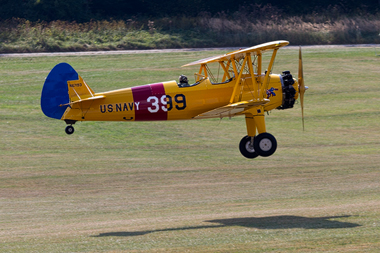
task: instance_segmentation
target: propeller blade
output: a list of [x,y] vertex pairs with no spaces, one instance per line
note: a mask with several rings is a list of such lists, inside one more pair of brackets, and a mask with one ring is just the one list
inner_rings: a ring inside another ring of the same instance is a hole
[[303,69],[302,54],[301,47],[299,47],[299,64],[298,75],[299,91],[301,107],[302,116],[302,120],[303,130],[305,129],[304,126],[304,95],[307,88],[305,87],[303,75]]

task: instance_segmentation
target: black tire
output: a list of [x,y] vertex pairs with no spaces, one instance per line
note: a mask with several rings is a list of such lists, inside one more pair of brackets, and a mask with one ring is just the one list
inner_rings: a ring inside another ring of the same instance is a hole
[[67,126],[65,129],[66,134],[70,135],[74,133],[74,127],[72,126]]
[[240,142],[239,147],[239,149],[242,155],[247,158],[252,159],[256,158],[258,155],[254,148],[254,145],[251,145],[251,137],[247,135],[248,136],[243,137]]
[[277,148],[277,142],[274,136],[268,133],[263,133],[256,136],[254,142],[254,148],[258,155],[265,157],[272,156],[270,155],[274,154]]

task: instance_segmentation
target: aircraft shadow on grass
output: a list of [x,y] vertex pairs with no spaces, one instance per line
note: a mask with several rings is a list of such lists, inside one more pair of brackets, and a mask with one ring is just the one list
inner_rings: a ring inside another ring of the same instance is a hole
[[295,216],[289,216],[283,215],[285,216],[253,217],[208,220],[204,222],[218,223],[218,225],[189,226],[188,227],[168,228],[162,229],[141,231],[125,232],[116,232],[102,233],[93,237],[102,237],[113,236],[128,237],[145,235],[151,233],[157,232],[178,231],[202,229],[216,228],[238,226],[260,229],[291,229],[295,228],[312,229],[331,229],[352,228],[360,226],[359,224],[339,221],[330,219],[348,218],[349,216],[312,217],[314,218]]

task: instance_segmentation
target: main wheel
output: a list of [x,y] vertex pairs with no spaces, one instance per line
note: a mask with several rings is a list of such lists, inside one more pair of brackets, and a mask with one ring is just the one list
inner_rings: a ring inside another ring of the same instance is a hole
[[[239,146],[239,149],[242,155],[247,158],[252,159],[257,157],[258,155],[254,148],[254,143],[252,143],[252,137],[251,137],[247,135],[241,139]],[[254,140],[253,142],[255,142]]]
[[74,133],[74,127],[72,126],[67,126],[65,129],[66,134],[70,135]]
[[268,133],[261,133],[255,137],[254,144],[254,148],[258,155],[265,157],[271,156],[276,150],[277,148],[277,142],[274,136]]

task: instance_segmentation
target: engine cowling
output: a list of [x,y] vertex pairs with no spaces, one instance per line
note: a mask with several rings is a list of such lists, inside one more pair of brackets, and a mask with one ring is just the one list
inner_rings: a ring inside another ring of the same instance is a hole
[[297,98],[297,91],[295,87],[294,86],[298,87],[295,84],[295,80],[291,74],[290,71],[284,71],[281,76],[281,80],[283,96],[283,100],[282,105],[277,108],[278,109],[282,110],[286,109],[293,108],[295,102]]

